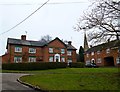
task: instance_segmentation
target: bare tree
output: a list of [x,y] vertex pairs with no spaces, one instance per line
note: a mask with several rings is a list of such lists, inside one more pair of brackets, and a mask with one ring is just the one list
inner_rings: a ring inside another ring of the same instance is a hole
[[78,22],[75,28],[74,29],[78,31],[85,30],[83,31],[88,31],[88,35],[89,41],[94,42],[94,44],[100,42],[104,42],[110,40],[115,39],[119,40],[120,32],[120,26],[118,22],[120,21],[120,0],[119,2],[115,2],[112,0],[99,0],[95,2],[91,7],[92,7],[91,11],[87,12],[89,13],[84,13],[84,16],[81,17]]
[[40,40],[38,41],[42,42],[46,42],[47,43],[51,41],[52,39],[53,38],[49,35],[45,35],[47,36],[42,36]]

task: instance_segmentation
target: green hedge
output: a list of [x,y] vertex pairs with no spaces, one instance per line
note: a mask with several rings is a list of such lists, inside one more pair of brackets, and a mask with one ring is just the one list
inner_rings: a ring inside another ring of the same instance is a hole
[[2,69],[5,70],[23,70],[21,71],[28,70],[42,70],[51,69],[62,68],[66,68],[67,67],[67,63],[57,62],[42,62],[40,63],[8,63],[2,64]]
[[81,68],[85,67],[85,64],[82,62],[78,62],[74,63],[70,63],[69,66],[71,68]]

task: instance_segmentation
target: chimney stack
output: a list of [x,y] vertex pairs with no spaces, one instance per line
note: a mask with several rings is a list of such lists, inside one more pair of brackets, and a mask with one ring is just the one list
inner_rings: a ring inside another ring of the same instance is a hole
[[26,35],[22,35],[21,38],[21,40],[26,40]]
[[72,41],[68,41],[68,45],[71,45]]
[[94,46],[90,45],[90,49],[91,48]]

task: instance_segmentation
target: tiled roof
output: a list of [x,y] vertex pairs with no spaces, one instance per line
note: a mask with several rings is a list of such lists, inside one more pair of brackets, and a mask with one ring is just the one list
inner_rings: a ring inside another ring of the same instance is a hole
[[8,42],[6,43],[11,44],[22,45],[35,46],[43,46],[48,43],[44,42],[36,41],[24,40],[18,39],[8,38]]
[[77,50],[74,46],[67,44],[67,49],[70,50]]
[[16,39],[12,38],[8,38],[7,42],[7,46],[9,44],[21,45],[34,46],[43,46],[47,45],[52,42],[56,39],[57,39],[64,44],[67,48],[68,49],[72,50],[76,50],[76,48],[71,45],[67,44],[66,44],[57,37],[58,38],[56,38],[48,43],[46,42],[36,41],[26,40]]
[[120,40],[115,40],[113,41],[112,41],[105,43],[92,47],[86,51],[88,53],[98,51],[104,49],[116,47],[120,47]]

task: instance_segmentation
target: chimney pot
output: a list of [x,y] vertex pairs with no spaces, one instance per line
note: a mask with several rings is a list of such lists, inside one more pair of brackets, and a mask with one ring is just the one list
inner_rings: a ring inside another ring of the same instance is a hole
[[94,46],[90,45],[90,49],[91,48]]
[[72,41],[68,41],[68,45],[71,45]]
[[26,40],[26,35],[22,35],[21,38],[21,40]]

